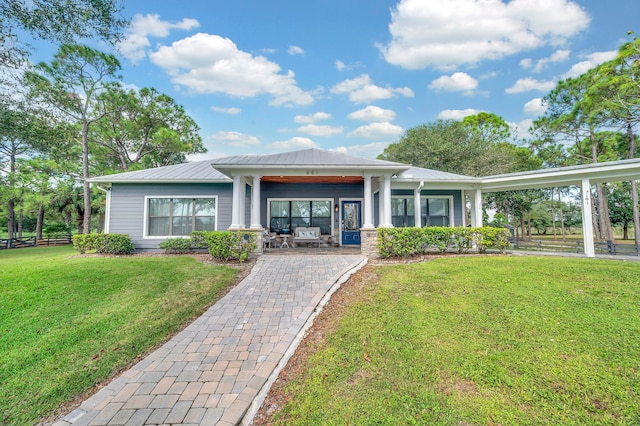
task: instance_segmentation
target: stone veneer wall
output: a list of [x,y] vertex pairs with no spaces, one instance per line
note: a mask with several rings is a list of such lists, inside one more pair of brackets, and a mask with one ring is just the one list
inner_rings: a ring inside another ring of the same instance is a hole
[[377,229],[361,229],[361,254],[371,259],[378,258],[377,247]]

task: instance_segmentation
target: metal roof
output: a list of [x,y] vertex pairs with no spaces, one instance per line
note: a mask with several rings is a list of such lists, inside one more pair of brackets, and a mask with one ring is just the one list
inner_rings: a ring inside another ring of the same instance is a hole
[[308,149],[269,155],[242,155],[226,157],[211,160],[212,167],[221,168],[232,168],[263,166],[288,167],[305,166],[346,167],[360,168],[393,167],[405,168],[409,167],[409,165],[382,160],[368,159],[357,157],[334,151],[312,148]]
[[185,163],[142,170],[103,176],[92,178],[89,182],[100,183],[149,183],[162,182],[166,183],[173,182],[177,183],[184,182],[231,182],[229,178],[211,166],[211,160],[204,160],[202,161]]
[[537,170],[490,176],[481,177],[481,189],[486,192],[563,186],[578,185],[582,179],[589,179],[591,183],[625,181],[635,179],[640,179],[640,158],[607,162]]
[[429,169],[412,166],[409,169],[398,175],[398,180],[423,181],[443,180],[448,181],[463,181],[480,182],[479,178],[451,173],[430,169]]

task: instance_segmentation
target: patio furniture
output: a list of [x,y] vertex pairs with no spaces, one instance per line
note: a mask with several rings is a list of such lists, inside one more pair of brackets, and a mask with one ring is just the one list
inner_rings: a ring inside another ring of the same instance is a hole
[[319,249],[321,240],[320,236],[321,234],[320,227],[297,227],[294,232],[294,236],[293,241],[294,246],[299,243],[317,243]]

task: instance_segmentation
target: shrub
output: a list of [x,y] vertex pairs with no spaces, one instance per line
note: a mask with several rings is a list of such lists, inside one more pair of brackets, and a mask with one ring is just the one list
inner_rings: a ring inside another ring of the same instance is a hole
[[192,238],[172,238],[164,241],[159,244],[159,248],[163,249],[167,253],[182,253],[192,251]]
[[410,228],[384,228],[378,230],[377,250],[379,256],[383,258],[396,257],[406,257],[436,251],[442,253],[448,250],[452,250],[461,253],[467,252],[475,245],[480,253],[484,253],[488,249],[497,249],[502,253],[509,245],[509,233],[507,229],[501,228],[430,227],[418,228],[408,227]]
[[198,249],[208,249],[207,235],[210,231],[193,231],[191,234],[191,244],[193,248]]
[[73,236],[73,247],[81,253],[85,253],[89,251],[94,251],[101,254],[109,254],[113,255],[130,254],[134,253],[135,247],[129,235],[123,234],[101,234],[94,233],[90,234],[78,234]]
[[257,248],[256,237],[255,233],[247,233],[228,231],[212,231],[206,233],[207,244],[210,255],[217,260],[224,261],[237,260],[241,262],[247,261],[252,251]]
[[480,238],[478,238],[478,249],[481,253],[485,253],[487,249],[496,249],[503,253],[511,244],[509,240],[510,236],[509,230],[505,228],[484,227],[480,229]]
[[67,234],[71,232],[70,227],[63,222],[55,222],[44,226],[43,230],[43,234],[47,236],[62,234]]

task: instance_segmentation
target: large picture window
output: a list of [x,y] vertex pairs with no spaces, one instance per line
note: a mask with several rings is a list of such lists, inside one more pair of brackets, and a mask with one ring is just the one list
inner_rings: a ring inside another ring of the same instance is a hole
[[[421,226],[450,226],[453,222],[451,216],[451,206],[452,198],[447,197],[443,198],[421,198]],[[415,215],[415,202],[413,197],[392,197],[392,224],[396,227],[409,227],[416,226]]]
[[147,235],[151,237],[178,236],[184,236],[189,234],[194,231],[211,231],[215,230],[216,224],[216,198],[170,197],[155,198],[149,197],[147,200]]
[[269,223],[270,231],[280,234],[292,233],[298,227],[320,227],[322,234],[331,234],[331,210],[332,200],[270,200],[269,205]]

